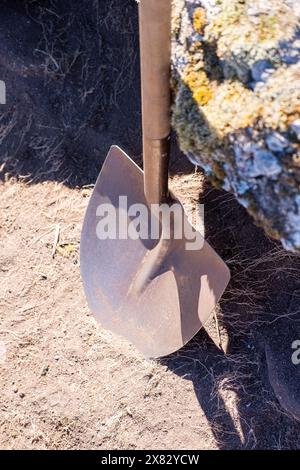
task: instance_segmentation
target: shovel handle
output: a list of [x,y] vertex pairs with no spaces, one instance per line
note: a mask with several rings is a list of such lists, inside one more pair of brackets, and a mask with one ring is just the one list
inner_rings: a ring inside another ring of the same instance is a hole
[[171,44],[171,0],[140,0],[139,9],[140,39],[142,106],[143,148],[144,172],[144,189],[148,204],[159,204],[168,200],[168,178],[170,122],[170,66]]

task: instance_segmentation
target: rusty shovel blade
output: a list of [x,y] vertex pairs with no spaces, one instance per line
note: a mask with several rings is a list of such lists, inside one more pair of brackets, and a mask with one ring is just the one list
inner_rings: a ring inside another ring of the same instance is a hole
[[187,250],[184,238],[176,241],[161,261],[160,265],[143,290],[133,292],[132,287],[147,259],[156,250],[158,240],[108,237],[100,240],[96,229],[99,222],[99,207],[113,207],[117,215],[130,222],[132,218],[120,204],[120,196],[127,196],[127,207],[137,204],[146,205],[143,182],[143,172],[119,147],[113,146],[110,150],[98,178],[87,208],[81,238],[80,255],[81,273],[88,305],[103,327],[125,337],[139,349],[145,356],[155,358],[165,356],[177,350],[187,343],[207,321],[211,313],[229,282],[230,274],[226,265],[206,241],[199,250]]

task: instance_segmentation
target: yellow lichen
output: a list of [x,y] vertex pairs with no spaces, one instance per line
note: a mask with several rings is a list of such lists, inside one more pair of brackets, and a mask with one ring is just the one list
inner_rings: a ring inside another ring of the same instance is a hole
[[207,104],[213,96],[210,88],[206,86],[201,86],[194,92],[193,96],[195,100],[199,105],[203,106]]
[[205,72],[201,71],[197,72],[193,70],[187,72],[184,78],[184,83],[189,88],[193,95],[194,100],[196,101],[198,105],[203,106],[207,104],[213,96],[211,87],[207,76]]
[[204,113],[207,120],[210,124],[222,138],[230,133],[240,129],[252,126],[261,115],[262,111],[262,104],[258,98],[254,94],[254,93],[247,89],[241,84],[237,82],[226,82],[216,88],[213,98],[204,109]]
[[195,31],[200,34],[203,35],[204,31],[204,29],[207,23],[206,14],[204,9],[199,7],[194,10],[193,19],[193,26]]

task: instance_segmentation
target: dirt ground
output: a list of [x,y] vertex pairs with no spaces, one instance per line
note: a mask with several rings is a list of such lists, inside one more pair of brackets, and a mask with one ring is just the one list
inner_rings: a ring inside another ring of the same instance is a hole
[[[78,253],[81,225],[91,188],[70,189],[60,183],[47,182],[35,185],[9,181],[1,186],[1,236],[0,253],[1,287],[0,297],[1,339],[7,350],[6,357],[0,368],[1,393],[0,427],[0,448],[51,449],[133,449],[299,448],[299,425],[281,408],[273,394],[264,371],[265,360],[251,329],[246,334],[232,324],[233,339],[219,310],[223,348],[229,340],[234,344],[227,356],[217,348],[204,330],[180,352],[162,361],[147,361],[130,345],[102,329],[91,316],[86,305],[80,278]],[[212,321],[208,331],[217,344],[216,324]],[[58,228],[60,233],[59,244],[53,258],[53,245]],[[195,177],[183,175],[180,180],[185,184],[195,182]],[[223,302],[233,302],[230,297],[235,291],[232,285]],[[235,311],[230,311],[232,320],[239,311],[238,304]]]
[[[1,190],[1,337],[7,348],[7,357],[1,368],[1,427],[0,448],[175,448],[215,448],[216,444],[204,413],[199,406],[191,382],[179,377],[163,365],[144,359],[129,345],[101,329],[90,315],[86,306],[79,275],[78,246],[82,219],[90,190],[70,190],[60,184],[48,183],[32,186],[16,183],[7,183]],[[60,244],[56,255],[52,259],[52,247],[55,236],[56,224],[60,224]]]
[[[199,407],[191,383],[183,381],[164,366],[144,359],[129,345],[101,329],[88,312],[83,294],[79,272],[78,247],[82,219],[90,190],[71,190],[60,184],[48,183],[32,186],[9,182],[1,190],[1,338],[7,349],[7,357],[1,368],[1,427],[0,448],[169,448],[192,447],[214,448],[215,444],[204,414]],[[60,244],[56,255],[52,259],[52,248],[56,227],[60,223]],[[187,405],[187,393],[190,397]]]
[[[83,216],[94,183],[110,143],[120,144],[139,164],[141,160],[136,20],[136,6],[129,0],[121,2],[103,0],[97,19],[103,52],[101,77],[107,85],[90,92],[96,107],[84,101],[79,111],[75,97],[79,87],[74,85],[82,71],[81,63],[71,73],[68,68],[60,69],[66,75],[49,77],[50,56],[30,54],[41,30],[47,32],[48,49],[59,66],[65,65],[58,47],[66,47],[66,43],[53,45],[53,31],[60,31],[61,23],[55,24],[62,4],[53,0],[46,3],[49,11],[34,10],[40,22],[34,22],[22,7],[27,3],[35,7],[40,2],[3,2],[7,32],[17,20],[31,46],[25,55],[24,42],[16,45],[8,33],[4,38],[9,44],[2,56],[0,71],[10,81],[8,106],[0,116],[0,379],[1,389],[0,414],[0,449],[300,449],[300,423],[292,416],[299,405],[300,366],[291,366],[291,343],[300,337],[300,261],[298,256],[283,251],[280,245],[268,239],[231,195],[214,190],[174,147],[171,169],[172,186],[190,208],[198,199],[205,204],[206,238],[230,266],[232,280],[210,323],[182,350],[160,361],[146,360],[128,343],[102,329],[88,311],[80,281],[79,244]],[[35,93],[31,93],[32,75],[23,73],[25,68],[10,68],[12,54],[34,64],[36,74],[42,64],[43,73],[34,77]],[[280,366],[271,372],[267,362],[273,359],[273,350],[281,358]],[[111,85],[122,73],[122,86],[117,94]],[[91,63],[89,83],[100,80]],[[117,49],[113,47],[112,28],[119,40]],[[130,67],[119,59],[126,56],[131,58]],[[49,28],[41,29],[42,17]],[[57,232],[60,241],[53,251]],[[25,116],[33,116],[29,127]],[[83,39],[85,26],[79,31]],[[49,95],[41,98],[46,89]]]

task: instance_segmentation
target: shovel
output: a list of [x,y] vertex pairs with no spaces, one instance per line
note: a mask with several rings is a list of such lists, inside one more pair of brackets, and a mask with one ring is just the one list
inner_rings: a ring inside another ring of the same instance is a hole
[[[179,202],[168,191],[169,138],[170,132],[170,46],[171,0],[141,0],[139,8],[142,88],[143,153],[144,173],[118,146],[112,146],[103,165],[88,205],[82,231],[80,251],[81,273],[89,308],[105,328],[126,338],[132,343],[147,357],[158,358],[176,351],[186,344],[206,322],[229,282],[230,274],[225,263],[189,222]],[[140,228],[142,222],[147,222],[142,234]],[[157,227],[153,237],[153,225]],[[178,215],[181,207],[181,220]]]

